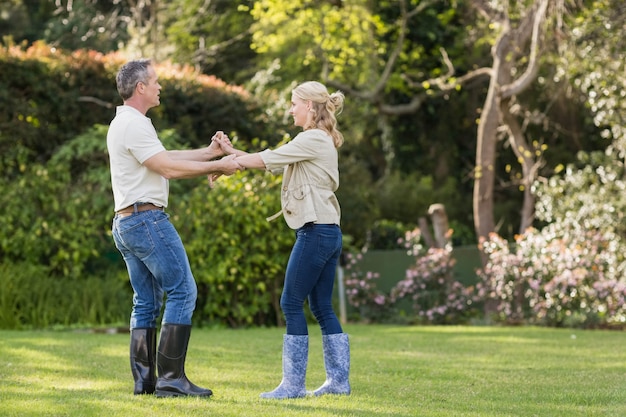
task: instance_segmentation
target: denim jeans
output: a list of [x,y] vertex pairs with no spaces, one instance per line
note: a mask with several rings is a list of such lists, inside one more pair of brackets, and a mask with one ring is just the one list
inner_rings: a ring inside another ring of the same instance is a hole
[[121,253],[126,264],[134,294],[130,325],[131,329],[138,328],[155,328],[163,303],[164,293],[166,297],[162,323],[190,325],[197,298],[197,287],[191,271],[187,255],[179,235],[170,221],[167,213],[157,210],[148,210],[124,217],[116,216],[113,221],[112,232],[115,245]]
[[307,297],[312,312],[320,325],[322,334],[331,334],[342,333],[342,328],[332,306],[332,297],[337,264],[342,248],[342,234],[339,226],[327,224],[307,224],[296,230],[296,239],[287,266],[284,286],[280,304],[286,320],[286,333],[290,335],[308,335],[308,330],[304,310],[304,304]]

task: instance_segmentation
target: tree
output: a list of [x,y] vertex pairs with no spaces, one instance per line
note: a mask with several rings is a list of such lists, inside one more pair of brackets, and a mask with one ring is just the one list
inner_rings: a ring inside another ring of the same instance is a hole
[[626,155],[626,104],[624,88],[626,84],[626,63],[624,59],[626,46],[626,3],[618,0],[598,0],[596,1],[584,1],[587,7],[572,19],[569,41],[563,48],[562,69],[586,103],[593,116],[593,124],[602,131],[602,137],[612,142],[607,152],[622,161]]
[[9,37],[15,42],[20,43],[24,40],[28,42],[33,42],[42,38],[44,25],[52,15],[55,7],[53,3],[49,1],[25,0],[9,0],[0,2],[0,36],[5,43]]
[[[443,142],[433,136],[438,112],[430,107],[422,110],[422,104],[438,97],[442,108],[446,92],[440,92],[417,80],[426,73],[436,84],[441,76],[441,46],[445,44],[464,50],[454,41],[461,36],[463,26],[458,20],[457,10],[447,2],[388,1],[374,2],[355,1],[265,0],[256,2],[251,12],[255,19],[251,44],[259,55],[257,65],[268,68],[268,72],[259,75],[267,87],[287,90],[282,95],[286,96],[294,81],[318,78],[330,87],[344,91],[349,101],[341,117],[341,125],[348,128],[349,139],[341,150],[343,165],[342,172],[350,172],[353,163],[363,164],[371,173],[364,178],[374,178],[376,183],[366,185],[377,200],[381,200],[395,174],[406,167],[398,176],[408,178],[413,172],[434,178],[431,189],[419,196],[421,204],[405,209],[412,214],[400,221],[414,223],[420,214],[425,214],[428,206],[437,201],[429,201],[438,189],[449,190],[448,185],[461,181],[448,178],[448,167],[466,166],[453,160],[458,156],[448,150],[456,148],[455,135],[442,133]],[[463,217],[463,205],[454,204],[455,218]],[[405,145],[397,141],[397,137],[407,138]],[[453,175],[463,176],[456,169]],[[451,84],[448,93],[456,88]],[[407,153],[402,147],[410,147]],[[363,221],[357,226],[363,229]],[[284,102],[276,101],[282,107]]]
[[[529,4],[505,1],[496,3],[477,0],[472,4],[480,17],[496,29],[494,34],[484,33],[478,36],[486,39],[495,34],[491,65],[463,72],[458,77],[453,62],[443,45],[438,46],[445,67],[428,68],[428,63],[421,61],[426,53],[425,48],[416,44],[413,26],[420,15],[431,15],[435,12],[442,22],[456,11],[450,5],[444,8],[430,1],[414,1],[382,2],[377,9],[369,9],[360,2],[342,2],[341,7],[335,7],[329,2],[322,5],[318,15],[311,11],[307,1],[285,3],[279,0],[266,0],[255,5],[256,19],[274,17],[281,19],[273,25],[288,21],[305,27],[315,42],[307,43],[311,53],[316,52],[321,58],[316,64],[325,82],[357,98],[367,101],[375,107],[384,124],[391,117],[416,113],[428,101],[454,92],[471,81],[488,77],[490,83],[478,126],[473,207],[475,228],[478,236],[486,236],[495,229],[493,188],[495,180],[496,146],[502,129],[506,129],[511,146],[522,166],[524,199],[520,230],[532,225],[534,201],[529,187],[536,177],[541,161],[535,161],[536,150],[529,145],[515,110],[519,107],[518,96],[527,89],[535,79],[539,70],[539,47],[546,27],[545,22],[548,0],[538,0]],[[268,36],[268,24],[261,23],[253,38],[259,42],[257,46],[260,52],[278,48],[283,44],[297,42],[296,38],[284,38],[281,31]],[[392,149],[389,135],[392,131],[388,125],[382,127],[383,149]],[[343,24],[341,29],[351,34],[347,39],[335,40],[340,25],[332,24],[338,21]],[[349,16],[358,18],[359,24],[352,26]],[[450,47],[459,54],[453,42]],[[387,163],[392,158],[392,154],[387,156]]]
[[254,59],[257,55],[250,49],[252,16],[248,13],[254,1],[250,0],[235,2],[228,0],[175,0],[168,2],[165,20],[167,39],[172,48],[170,56],[172,60],[193,65],[198,70],[206,74],[213,74],[230,83],[244,84],[252,77],[255,71]]
[[[40,27],[44,32],[30,41],[43,40],[55,47],[69,50],[88,49],[106,52],[114,51],[129,41],[130,37],[128,30],[129,20],[127,16],[129,12],[129,6],[127,1],[120,0],[112,1],[86,0],[57,0],[36,2],[24,1],[25,4],[34,3],[39,3],[39,9],[51,12],[50,15],[39,13],[45,19]],[[32,10],[32,4],[27,7]]]
[[[433,50],[437,55],[443,39],[454,38],[454,30],[449,31],[456,17],[454,9],[447,4],[434,6],[435,1],[385,1],[374,3],[351,0],[342,2],[299,0],[265,0],[256,2],[251,12],[255,20],[252,39],[253,47],[260,55],[260,63],[278,61],[281,69],[275,83],[288,89],[292,80],[312,78],[320,79],[330,86],[345,92],[357,103],[364,103],[359,111],[377,112],[376,123],[364,134],[381,139],[379,147],[384,154],[380,175],[391,173],[394,154],[392,120],[388,117],[415,113],[434,91],[412,81],[416,74],[439,72],[438,57],[432,58]],[[367,125],[372,119],[361,116],[362,125]]]
[[[604,152],[580,153],[577,164],[571,164],[552,177],[535,183],[532,191],[537,195],[537,215],[540,220],[551,225],[556,234],[569,240],[585,231],[595,231],[615,235],[614,245],[626,245],[626,226],[623,221],[626,210],[626,199],[624,192],[626,185],[626,168],[624,162],[626,154],[626,103],[622,98],[624,94],[622,86],[626,85],[626,75],[624,59],[626,24],[626,4],[616,0],[599,0],[570,18],[570,31],[561,56],[561,70],[569,79],[573,87],[572,96],[581,96],[588,105],[593,122],[599,129],[597,134],[603,137],[608,146]],[[613,272],[620,278],[623,271],[619,269]],[[624,256],[626,249],[616,251]]]
[[[477,133],[477,144],[473,206],[475,228],[478,237],[486,237],[495,230],[493,190],[495,178],[496,148],[499,128],[503,123],[508,132],[511,147],[516,154],[524,172],[523,187],[524,199],[521,215],[520,233],[532,224],[534,205],[534,199],[529,189],[537,174],[537,165],[534,160],[534,153],[528,144],[512,107],[515,102],[515,97],[525,90],[535,79],[539,69],[538,51],[540,39],[545,29],[543,24],[549,0],[538,0],[529,7],[516,10],[505,1],[501,9],[495,9],[490,2],[477,1],[473,3],[490,18],[501,31],[492,49],[493,63],[491,69],[489,89],[482,111]],[[528,63],[524,71],[519,70],[519,62],[524,58]],[[512,18],[513,13],[518,14],[517,23]],[[513,78],[514,71],[521,74],[518,78]]]

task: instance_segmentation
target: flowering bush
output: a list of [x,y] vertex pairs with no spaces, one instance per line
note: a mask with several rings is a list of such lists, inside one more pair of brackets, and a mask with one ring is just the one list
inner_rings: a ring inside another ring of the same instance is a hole
[[592,327],[626,323],[626,285],[615,276],[615,237],[609,234],[586,232],[576,239],[558,237],[547,226],[542,232],[532,229],[517,237],[513,252],[505,240],[494,233],[481,245],[489,260],[485,268],[478,273],[481,279],[479,295],[494,302],[498,319],[504,321],[515,320],[550,326],[569,326]]
[[430,248],[425,251],[419,243],[421,235],[420,229],[415,229],[406,233],[404,238],[399,243],[403,245],[409,254],[415,257],[415,264],[406,271],[405,279],[401,280],[391,291],[390,301],[396,303],[403,299],[410,299],[415,313],[419,321],[435,324],[456,324],[465,322],[476,313],[475,304],[476,299],[473,294],[473,288],[464,286],[453,278],[453,268],[456,261],[452,257],[452,246],[448,245],[444,248]]
[[390,308],[387,296],[377,288],[376,280],[380,277],[379,273],[369,271],[365,272],[361,271],[358,263],[363,259],[363,255],[367,250],[365,247],[361,252],[355,253],[347,253],[345,256],[346,263],[345,268],[347,276],[345,283],[347,299],[350,304],[359,310],[359,314],[362,319],[373,321],[380,321],[390,313]]
[[346,269],[349,273],[349,277],[346,281],[346,289],[349,303],[358,309],[362,318],[372,321],[380,321],[387,318],[398,309],[398,304],[406,300],[410,301],[416,320],[423,323],[442,324],[464,323],[476,312],[472,288],[467,288],[453,279],[453,268],[455,261],[452,257],[452,250],[451,246],[442,249],[432,248],[425,251],[420,243],[421,231],[417,228],[405,233],[405,237],[398,240],[399,244],[406,249],[408,254],[415,258],[415,264],[406,271],[405,278],[397,283],[387,295],[377,288],[376,281],[379,277],[379,273],[360,271],[359,264],[367,250],[365,249],[357,254],[347,254],[346,259]]

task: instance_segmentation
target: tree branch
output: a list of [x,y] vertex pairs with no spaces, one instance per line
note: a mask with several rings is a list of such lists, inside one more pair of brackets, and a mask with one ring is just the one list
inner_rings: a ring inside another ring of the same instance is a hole
[[[390,55],[380,76],[373,88],[368,91],[359,91],[335,80],[325,79],[325,81],[328,85],[341,90],[346,93],[371,102],[376,102],[380,100],[380,97],[391,75],[395,65],[404,45],[408,21],[413,17],[428,7],[435,3],[435,0],[429,0],[421,2],[415,8],[410,11],[406,11],[406,0],[400,1],[401,15],[398,25],[398,36],[393,50]],[[329,72],[325,61],[323,67],[323,74],[325,78]]]
[[89,96],[81,96],[76,99],[80,102],[90,102],[106,108],[114,108],[115,106],[114,104],[104,101],[95,97]]
[[534,14],[534,19],[532,31],[532,39],[531,43],[529,63],[524,74],[517,79],[511,84],[501,87],[501,97],[507,98],[517,94],[525,90],[532,81],[534,81],[539,69],[538,57],[538,48],[540,32],[540,26],[544,20],[548,3],[549,0],[542,0]]
[[476,9],[480,15],[482,15],[486,22],[499,22],[504,20],[504,13],[495,9],[490,1],[486,0],[473,0],[471,3]]

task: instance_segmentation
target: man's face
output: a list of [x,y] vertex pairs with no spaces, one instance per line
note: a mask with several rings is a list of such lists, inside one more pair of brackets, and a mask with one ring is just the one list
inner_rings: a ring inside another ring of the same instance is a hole
[[148,69],[148,73],[149,75],[147,83],[139,82],[137,88],[141,95],[142,93],[143,100],[148,108],[155,107],[160,104],[160,98],[159,96],[161,87],[158,82],[158,78],[154,69],[151,65]]

